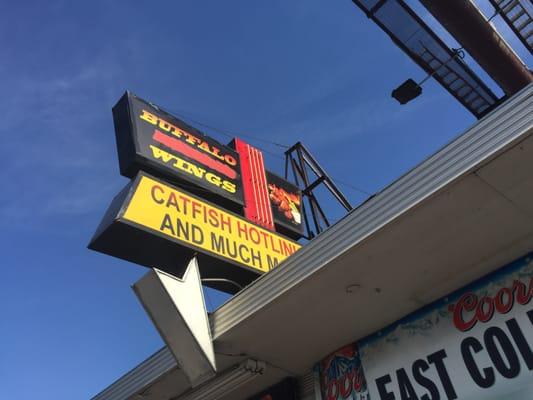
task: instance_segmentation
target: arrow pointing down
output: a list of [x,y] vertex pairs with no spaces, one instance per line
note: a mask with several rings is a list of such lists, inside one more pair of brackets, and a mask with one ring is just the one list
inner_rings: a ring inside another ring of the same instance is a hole
[[215,356],[208,317],[206,310],[197,259],[193,258],[189,263],[182,279],[176,277],[170,274],[154,268],[133,285],[133,289],[166,344],[171,351],[181,368],[190,380],[192,387],[198,386],[216,374]]

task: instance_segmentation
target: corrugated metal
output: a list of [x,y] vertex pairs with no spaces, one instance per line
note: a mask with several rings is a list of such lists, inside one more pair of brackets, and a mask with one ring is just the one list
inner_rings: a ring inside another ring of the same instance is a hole
[[109,386],[109,387],[92,398],[92,400],[123,400],[127,399],[135,394],[140,392],[156,380],[173,369],[177,367],[177,363],[167,347],[164,347],[145,361]]
[[267,367],[265,362],[251,359],[247,359],[235,368],[228,370],[206,384],[194,389],[189,392],[172,399],[173,400],[216,400],[230,395],[239,390],[240,387],[250,381],[256,379],[262,375]]
[[406,212],[456,178],[467,173],[486,159],[529,131],[533,124],[533,84],[530,84],[493,112],[488,115],[443,149],[429,158],[364,204],[353,211],[286,260],[277,268],[264,275],[243,291],[238,294],[213,314],[211,320],[213,336],[215,340],[233,327],[252,315],[305,279],[319,270],[395,218]]
[[316,400],[315,393],[315,376],[313,371],[310,371],[298,379],[298,398],[302,400]]
[[[529,133],[533,130],[533,84],[524,89],[440,151],[432,156],[320,235],[275,269],[264,275],[213,313],[210,319],[214,341],[215,340],[305,279],[319,270],[392,220],[409,210],[453,180],[469,172],[506,146]],[[164,348],[95,397],[92,400],[122,400],[138,392],[175,367],[176,363],[168,350]]]

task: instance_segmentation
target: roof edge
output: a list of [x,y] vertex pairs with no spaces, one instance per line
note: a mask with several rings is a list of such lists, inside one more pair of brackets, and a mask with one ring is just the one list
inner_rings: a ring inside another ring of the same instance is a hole
[[287,259],[277,268],[262,276],[215,311],[211,317],[212,332],[214,340],[221,337],[226,332],[307,278],[387,224],[441,189],[450,182],[468,173],[507,146],[527,134],[532,127],[533,83],[525,88],[478,122],[450,143],[356,209],[352,210],[349,214]]

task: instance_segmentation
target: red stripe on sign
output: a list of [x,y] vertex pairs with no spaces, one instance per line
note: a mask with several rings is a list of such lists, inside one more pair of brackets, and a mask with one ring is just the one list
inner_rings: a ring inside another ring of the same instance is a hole
[[197,150],[179,140],[166,135],[158,130],[154,130],[153,139],[158,142],[177,152],[197,161],[205,166],[222,174],[231,179],[236,179],[237,175],[236,171],[219,161],[213,159],[208,155]]
[[270,226],[274,227],[274,219],[269,195],[267,177],[266,179],[266,174],[264,166],[264,161],[262,152],[258,151],[259,161],[262,167],[260,171],[262,184],[263,188],[263,201],[266,214],[265,219],[266,217],[266,224]]
[[[251,147],[247,144],[243,144],[241,147],[245,148],[246,154],[246,186],[244,186],[248,195],[247,200],[245,200],[246,207],[245,214],[249,219],[256,223],[260,223],[258,216],[258,204],[256,200],[257,195],[256,192],[256,187],[254,183],[255,179],[254,176],[254,172],[252,168],[252,158]],[[242,169],[242,162],[241,167]],[[243,172],[244,175],[244,169]]]
[[265,206],[263,200],[263,190],[260,171],[262,166],[259,163],[258,150],[252,147],[252,166],[254,173],[254,180],[256,188],[256,195],[255,200],[258,205],[258,217],[260,222],[264,227],[267,222],[265,216]]
[[274,230],[274,224],[272,211],[270,203],[262,153],[258,150],[239,139],[235,138],[235,150],[239,153],[241,162],[241,173],[243,185],[243,190],[245,202],[245,206],[244,210],[246,218],[270,230]]

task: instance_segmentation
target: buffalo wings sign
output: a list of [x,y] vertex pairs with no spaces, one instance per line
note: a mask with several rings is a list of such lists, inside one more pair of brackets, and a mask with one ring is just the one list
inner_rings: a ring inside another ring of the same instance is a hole
[[[300,238],[303,233],[301,192],[298,188],[285,180],[265,170],[261,152],[239,140],[233,141],[233,148],[238,143],[243,144],[238,150],[220,143],[159,108],[127,92],[114,107],[113,111],[119,160],[121,174],[132,179],[140,169],[186,187],[190,191],[235,212],[257,208],[261,203],[264,209],[260,216],[255,214],[249,218],[253,221],[259,220],[268,229],[275,223],[276,229],[284,234],[296,239]],[[272,221],[263,219],[267,214],[274,216]],[[243,194],[245,190],[249,196],[247,204]],[[245,170],[247,179],[243,181],[242,176]],[[246,161],[245,165],[240,165],[243,157]],[[259,156],[250,157],[250,152]]]
[[355,350],[346,356],[341,350],[329,358],[337,361],[318,365],[323,400],[351,399],[364,400],[402,400],[459,399],[470,400],[493,399],[520,400],[533,398],[533,309],[531,300],[533,296],[533,253],[481,280],[427,307],[358,343],[359,354]]
[[[243,205],[243,199],[240,173],[239,156],[234,150],[205,135],[182,121],[128,92],[119,101],[113,109],[120,168],[122,174],[132,179],[139,170],[145,170],[156,175],[161,175],[173,182],[180,183],[188,183],[191,191],[196,191],[221,203],[228,208],[235,209]],[[201,190],[194,190],[197,186]]]
[[113,201],[89,245],[91,249],[149,267],[157,267],[172,274],[181,275],[190,258],[197,256],[202,277],[208,285],[232,293],[238,287],[247,285],[259,275],[273,268],[300,248],[299,244],[276,232],[299,239],[303,231],[301,216],[301,193],[298,188],[264,170],[261,151],[237,139],[233,143],[233,148],[220,143],[152,104],[126,92],[113,109],[117,147],[121,174],[133,179]]

